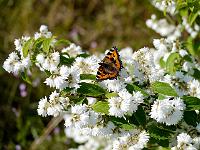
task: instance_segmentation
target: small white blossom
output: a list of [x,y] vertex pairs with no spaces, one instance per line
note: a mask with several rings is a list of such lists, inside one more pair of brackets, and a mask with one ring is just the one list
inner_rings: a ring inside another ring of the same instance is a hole
[[52,33],[48,31],[48,27],[45,25],[41,25],[39,31],[40,29],[40,32],[36,32],[34,36],[35,40],[37,40],[37,39],[42,37],[51,38],[52,37]]
[[78,83],[80,82],[80,75],[79,68],[75,66],[68,67],[66,66],[61,66],[61,67],[54,71],[50,76],[50,77],[47,78],[44,83],[45,83],[51,87],[55,87],[57,89],[63,89],[67,87],[72,88],[76,89],[75,90],[79,87]]
[[76,57],[78,55],[82,54],[83,52],[80,46],[76,46],[73,42],[72,44],[69,45],[71,46],[62,49],[62,53],[67,53],[67,54],[71,56],[69,57]]
[[197,80],[194,79],[189,82],[188,83],[188,87],[189,89],[188,90],[190,91],[188,91],[191,96],[194,96],[200,98],[200,82]]
[[193,140],[193,145],[196,149],[200,149],[200,137],[195,137]]
[[28,55],[27,57],[20,60],[20,59],[17,54],[18,53],[12,52],[6,60],[3,65],[3,67],[6,71],[10,73],[11,72],[15,74],[18,74],[19,72],[23,72],[25,68],[27,69],[29,68],[31,64],[31,61]]
[[109,104],[109,114],[113,116],[119,117],[123,117],[126,114],[131,114],[137,110],[139,104],[143,102],[143,95],[139,92],[133,92],[133,95],[128,92],[129,91],[123,90],[118,93],[119,96],[117,97],[112,97],[108,100]]
[[196,127],[197,130],[200,134],[200,123],[198,123]]
[[38,114],[44,117],[48,116],[47,115],[47,109],[49,106],[50,105],[49,102],[48,102],[46,97],[44,98],[42,98],[39,103],[37,111],[38,111]]
[[61,97],[60,94],[55,91],[49,96],[49,102],[48,99],[46,97],[40,100],[38,107],[38,114],[42,116],[47,116],[47,115],[51,116],[50,115],[55,117],[59,115],[64,111],[65,107],[67,107],[69,104],[69,99],[68,97],[64,98],[66,97]]
[[114,140],[113,143],[113,150],[126,150],[124,149],[133,150],[140,150],[144,148],[149,140],[149,135],[145,132],[147,131],[141,131],[136,129],[129,132],[123,134],[125,135],[118,137],[118,139]]
[[162,100],[158,100],[153,103],[150,114],[151,118],[155,119],[157,122],[164,123],[167,125],[174,125],[176,124],[182,119],[183,115],[183,110],[185,109],[185,105],[181,99],[179,98],[175,98],[172,100],[171,100],[167,98],[167,99]]
[[97,70],[99,66],[98,63],[101,61],[95,56],[90,56],[86,58],[81,57],[77,57],[74,63],[74,66],[76,66],[80,68],[80,73],[83,74],[96,74]]
[[[177,146],[173,147],[172,150],[183,150],[181,149],[186,150],[197,150],[198,145],[198,144],[196,143],[195,142],[198,142],[196,141],[198,140],[194,140],[194,141],[193,140],[189,135],[185,133],[182,133],[178,135],[177,138]],[[194,144],[193,146],[193,142],[195,143]],[[197,144],[196,146],[195,144]]]
[[171,14],[172,15],[177,14],[175,13],[176,9],[176,1],[172,0],[164,0],[160,1],[156,0],[151,0],[152,4],[157,8],[162,11],[165,11]]
[[66,129],[65,127],[65,133],[67,137],[72,138],[73,138],[73,140],[77,143],[81,143],[79,144],[84,143],[89,140],[90,137],[81,133],[80,129],[71,127],[67,127]]
[[100,83],[100,84],[104,87],[108,89],[108,91],[111,91],[118,92],[125,88],[126,86],[122,80],[105,80]]
[[87,109],[86,105],[74,105],[76,106],[72,106],[71,109],[71,114],[69,115],[65,115],[65,125],[66,127],[70,127],[81,128],[89,124],[89,116],[88,107]]
[[48,27],[45,25],[41,25],[39,30],[40,30],[41,33],[45,33],[48,32]]

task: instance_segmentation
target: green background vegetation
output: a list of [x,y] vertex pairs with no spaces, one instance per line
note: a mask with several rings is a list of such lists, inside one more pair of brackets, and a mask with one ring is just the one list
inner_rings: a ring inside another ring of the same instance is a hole
[[[85,50],[92,52],[90,53],[102,52],[115,45],[120,48],[130,46],[135,50],[145,46],[151,46],[152,38],[160,37],[145,26],[145,21],[150,17],[152,13],[161,14],[152,6],[148,0],[64,0],[0,0],[0,64],[2,65],[8,54],[14,50],[14,39],[19,38],[23,35],[32,35],[39,30],[40,25],[44,24],[48,26],[50,31],[59,38],[65,38],[79,45]],[[32,87],[28,85],[26,87],[28,94],[25,98],[20,96],[19,85],[24,82],[19,78],[5,72],[1,66],[0,69],[0,91],[1,95],[0,104],[0,149],[15,149],[15,145],[20,145],[24,149],[29,149],[30,147],[38,137],[43,138],[41,145],[37,145],[37,149],[67,149],[67,145],[76,146],[71,140],[66,138],[64,134],[64,124],[60,123],[58,127],[54,129],[48,126],[52,124],[53,120],[49,117],[43,118],[37,115],[37,106],[39,99],[49,94],[52,89],[48,89],[44,84],[41,84],[37,87]]]

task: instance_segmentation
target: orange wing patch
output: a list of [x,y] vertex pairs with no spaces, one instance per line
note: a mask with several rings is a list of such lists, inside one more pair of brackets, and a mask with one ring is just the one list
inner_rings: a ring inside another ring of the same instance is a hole
[[119,73],[119,72],[123,66],[122,65],[121,61],[119,57],[118,50],[116,47],[113,47],[106,55],[104,59],[103,59],[101,63],[99,63],[100,66],[97,72],[97,73],[96,77],[98,81],[109,79],[116,79]]

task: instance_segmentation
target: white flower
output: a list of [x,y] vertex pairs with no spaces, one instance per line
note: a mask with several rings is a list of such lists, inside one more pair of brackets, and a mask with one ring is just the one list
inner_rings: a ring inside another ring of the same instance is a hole
[[113,130],[114,130],[116,126],[110,121],[105,125],[107,126],[99,125],[95,126],[92,130],[92,135],[95,136],[102,136],[107,137],[113,135]]
[[65,133],[67,137],[72,138],[73,138],[73,140],[77,143],[84,143],[89,140],[90,137],[81,133],[80,129],[71,127],[67,127],[66,129],[65,127]]
[[200,134],[200,123],[198,123],[196,127],[197,130]]
[[45,25],[41,25],[39,30],[40,30],[39,34],[37,31],[34,36],[35,40],[36,40],[41,37],[51,38],[52,37],[52,33],[48,31],[48,27]]
[[75,88],[75,89],[79,88],[79,84],[78,84],[80,81],[80,71],[78,67],[76,66],[71,66],[69,74],[67,78],[67,86],[71,88]]
[[79,67],[81,75],[82,74],[96,74],[97,71],[99,66],[98,63],[101,61],[95,56],[90,56],[86,58],[81,57],[77,57],[74,63],[74,67],[75,66]]
[[181,49],[180,51],[179,49],[179,54],[183,57],[189,54],[188,53],[186,50]]
[[88,103],[88,105],[92,105],[96,103],[97,99],[92,97],[87,97]]
[[69,57],[76,57],[78,55],[83,53],[81,47],[80,46],[76,46],[73,42],[71,45],[70,43],[70,46],[66,48],[64,48],[62,49],[62,53],[67,53],[71,56]]
[[176,7],[176,1],[172,0],[168,1],[170,0],[165,0],[159,1],[155,0],[151,0],[152,4],[157,8],[162,11],[165,11],[171,14],[172,15],[177,14],[175,13]]
[[50,115],[54,116],[55,117],[62,113],[65,108],[65,107],[69,105],[69,99],[68,97],[64,98],[65,97],[60,97],[60,94],[55,91],[49,96],[49,101],[50,105],[47,109],[47,114]]
[[[153,82],[163,77],[164,71],[158,67],[156,67],[160,65],[155,63],[158,63],[156,62],[154,60],[155,56],[154,56],[155,54],[152,49],[146,48],[142,48],[135,52],[134,52],[133,56],[134,64],[133,62],[134,68],[134,79],[140,83],[141,84],[146,81],[146,82],[148,81]],[[159,58],[158,62],[160,61],[160,55]]]
[[19,58],[17,54],[18,53],[13,52],[11,53],[10,53],[8,58],[6,59],[3,65],[3,67],[6,71],[10,73],[10,72],[14,72],[15,62],[16,64],[19,60]]
[[41,33],[45,33],[48,32],[48,27],[45,25],[41,25],[39,30],[40,30]]
[[23,67],[25,68],[29,68],[31,65],[31,61],[29,56],[27,56],[27,57],[22,59],[21,62]]
[[188,83],[188,89],[189,87],[188,91],[191,96],[194,96],[200,98],[200,82],[197,80],[194,79],[189,82]]
[[108,100],[109,104],[109,113],[111,116],[122,117],[126,114],[131,114],[137,110],[139,104],[143,102],[143,95],[139,92],[133,92],[133,95],[131,95],[128,91],[124,90],[123,90],[118,93],[119,97],[112,97]]
[[[194,141],[188,134],[184,133],[182,133],[178,135],[177,138],[177,146],[173,147],[173,150],[183,150],[181,149],[188,150],[197,150],[198,146],[197,142],[198,144],[198,139],[194,139]],[[196,141],[197,143],[195,143]],[[193,144],[194,142],[194,146]]]
[[17,54],[18,53],[12,52],[6,60],[3,65],[3,67],[6,71],[10,73],[11,72],[17,75],[20,72],[24,71],[25,68],[29,68],[31,64],[30,58],[29,57],[23,58],[21,61],[19,58]]
[[52,72],[51,76],[46,79],[44,83],[45,83],[51,87],[56,87],[56,89],[63,89],[67,87],[74,88],[76,90],[79,86],[78,84],[80,80],[80,75],[79,68],[75,66],[68,67],[66,66],[61,66],[61,67],[57,69],[59,70],[54,70],[54,72]]
[[15,47],[16,50],[20,52],[22,51],[22,44],[20,39],[15,39],[14,43]]
[[59,75],[51,75],[50,77],[46,78],[45,82],[43,82],[47,84],[45,85],[49,85],[51,87],[55,87],[57,89],[65,89],[63,88],[67,87],[67,81],[66,83],[65,78]]
[[42,53],[41,53],[36,56],[36,61],[37,61],[36,65],[40,68],[40,70],[44,71],[42,70],[47,70],[51,72],[52,72],[56,71],[58,66],[60,62],[60,56],[59,52],[52,52],[54,53],[50,53],[45,59],[45,55]]
[[76,105],[71,107],[71,113],[70,115],[66,115],[65,118],[65,126],[68,127],[72,127],[81,128],[89,124],[89,112],[86,110],[88,110],[85,104],[83,105]]
[[98,120],[99,118],[99,114],[91,110],[87,111],[89,112],[89,118],[88,122],[90,126],[92,126],[96,125],[99,120]]
[[[154,47],[158,50],[162,51],[164,55],[167,51],[167,44],[165,40],[163,39],[154,39],[153,41]],[[163,54],[161,57],[164,56]]]
[[119,53],[121,59],[128,60],[126,59],[131,59],[133,54],[133,49],[131,47],[128,47],[121,49]]
[[193,145],[196,149],[200,149],[200,137],[195,137],[193,140]]
[[146,21],[146,25],[150,28],[154,30],[154,31],[158,33],[162,36],[164,37],[168,37],[170,41],[171,40],[172,41],[177,38],[181,36],[180,32],[180,28],[178,25],[177,27],[173,25],[168,23],[168,21],[164,18],[158,20],[155,18],[151,19],[153,18],[149,19]]
[[24,45],[24,43],[28,41],[30,38],[31,37],[26,36],[22,36],[22,38],[20,39],[15,39],[14,43],[15,47],[15,48],[19,53],[22,58],[23,58],[23,54],[22,49]]
[[69,104],[69,98],[67,97],[65,98],[60,96],[60,94],[55,91],[49,96],[49,102],[46,97],[40,100],[38,107],[38,114],[44,116],[50,115],[55,117],[59,115],[64,111],[65,107],[67,107]]
[[38,54],[36,57],[36,61],[41,64],[43,64],[45,61],[45,55],[42,53]]
[[100,83],[102,86],[107,88],[109,92],[110,91],[119,92],[120,91],[126,87],[126,86],[122,80],[105,80]]
[[126,111],[122,110],[122,107],[125,107],[126,103],[122,103],[123,101],[123,99],[119,97],[112,97],[108,100],[109,104],[109,108],[110,106],[109,110],[109,114],[113,116],[120,117],[124,116],[125,112]]
[[175,98],[172,100],[168,99],[160,100],[155,101],[152,107],[150,114],[151,118],[155,119],[157,122],[164,123],[167,125],[174,125],[176,124],[182,119],[183,115],[183,110],[185,109],[185,105],[181,99],[179,98]]
[[113,141],[113,150],[127,150],[125,149],[132,150],[140,150],[144,148],[149,140],[149,135],[145,132],[147,131],[141,131],[136,129],[129,132],[125,133],[123,133],[125,134],[121,136],[117,139]]
[[38,114],[44,117],[48,116],[47,115],[47,109],[49,106],[50,105],[49,102],[48,102],[46,97],[44,98],[42,98],[39,103],[37,111],[38,111]]

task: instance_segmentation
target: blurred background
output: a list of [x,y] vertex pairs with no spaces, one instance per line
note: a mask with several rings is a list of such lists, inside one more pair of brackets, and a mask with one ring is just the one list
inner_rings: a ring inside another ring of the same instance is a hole
[[0,106],[0,149],[10,150],[11,149],[28,149],[33,146],[38,138],[43,139],[37,148],[38,149],[67,149],[69,145],[76,148],[76,144],[66,137],[63,129],[64,127],[64,123],[60,123],[57,127],[51,125],[52,121],[51,118],[43,118],[37,115],[37,106],[39,99],[50,93],[51,89],[48,89],[44,84],[37,85],[41,82],[39,78],[34,81],[34,88],[26,84],[19,78],[5,72],[2,67],[3,62],[14,49],[14,39],[19,38],[23,35],[32,35],[39,30],[40,25],[44,24],[48,26],[50,31],[59,38],[65,38],[75,43],[91,53],[102,52],[114,45],[120,48],[124,48],[129,46],[136,50],[145,46],[151,46],[152,39],[159,37],[156,33],[147,28],[145,24],[146,19],[150,18],[152,13],[156,13],[158,16],[163,14],[155,9],[148,0],[119,0],[115,1],[111,0],[0,0],[0,78],[0,91],[1,95]]

